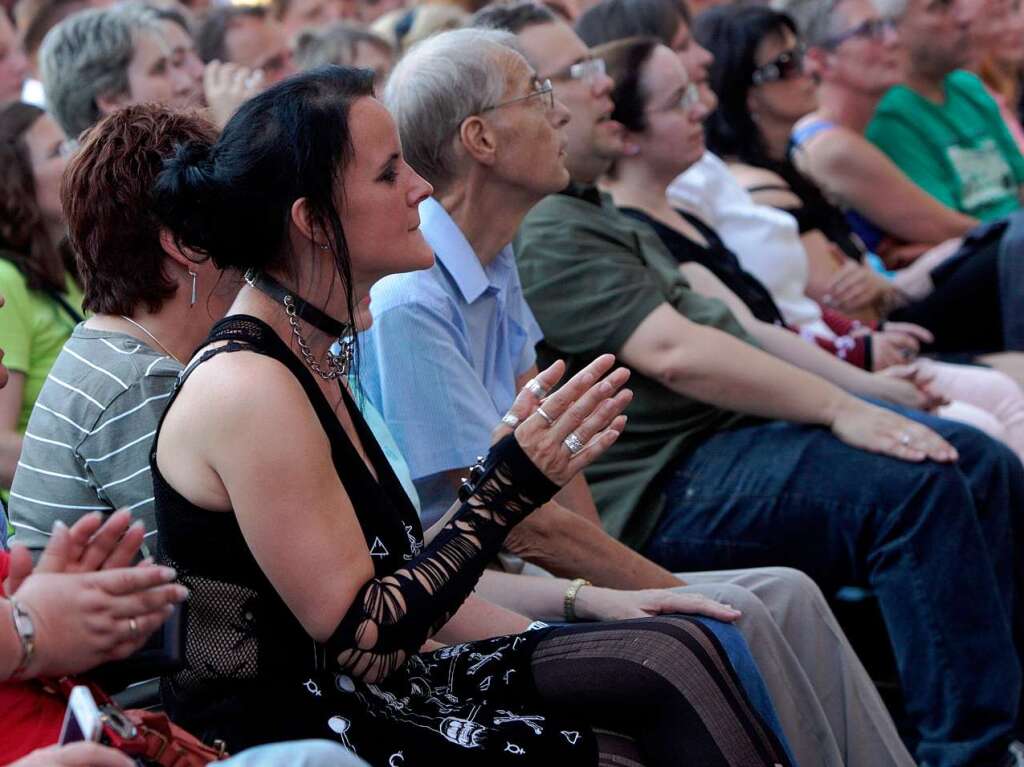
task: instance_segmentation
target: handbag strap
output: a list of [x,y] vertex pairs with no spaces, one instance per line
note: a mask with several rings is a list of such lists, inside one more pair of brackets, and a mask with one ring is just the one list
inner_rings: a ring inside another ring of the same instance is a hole
[[67,300],[62,294],[54,290],[48,290],[47,292],[50,296],[58,305],[72,320],[74,325],[82,322],[84,318]]

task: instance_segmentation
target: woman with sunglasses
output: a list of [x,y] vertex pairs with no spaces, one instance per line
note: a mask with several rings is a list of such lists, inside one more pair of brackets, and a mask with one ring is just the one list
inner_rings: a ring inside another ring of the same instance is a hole
[[[73,254],[65,238],[65,224],[60,202],[60,181],[66,162],[66,137],[56,122],[41,109],[15,101],[0,109],[0,282],[0,291],[6,298],[6,306],[0,310],[0,349],[4,347],[11,380],[0,392],[0,494],[5,502],[21,452],[23,436],[32,408],[53,363],[76,324],[82,320],[82,296],[77,281]],[[7,525],[5,521],[0,522],[0,544],[7,538]]]
[[[970,258],[952,260],[939,281],[923,280],[915,273],[887,276],[870,264],[877,259],[852,230],[842,211],[830,202],[815,183],[802,174],[788,158],[792,125],[816,107],[815,84],[805,69],[795,23],[788,15],[757,7],[713,9],[699,19],[696,31],[699,40],[715,55],[711,83],[719,98],[719,108],[706,122],[708,147],[728,161],[734,174],[758,202],[785,210],[796,218],[809,259],[808,295],[826,306],[866,320],[894,320],[923,326],[934,338],[923,346],[927,351],[961,357],[1006,350],[1007,344],[1003,336],[1002,301],[1020,302],[1021,297],[1000,294],[996,248],[980,249]],[[1013,360],[996,361],[1012,369]],[[931,255],[939,261],[949,252]]]

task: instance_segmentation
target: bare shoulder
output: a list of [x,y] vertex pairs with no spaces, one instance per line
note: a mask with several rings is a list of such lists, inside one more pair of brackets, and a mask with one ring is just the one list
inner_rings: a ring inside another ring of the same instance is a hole
[[777,173],[770,170],[741,163],[734,163],[729,166],[730,170],[742,186],[749,191],[754,201],[761,205],[779,208],[795,208],[801,205],[800,199],[791,191],[788,182]]

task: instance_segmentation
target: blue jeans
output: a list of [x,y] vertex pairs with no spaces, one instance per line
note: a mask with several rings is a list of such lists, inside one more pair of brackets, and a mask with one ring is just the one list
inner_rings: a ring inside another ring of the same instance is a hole
[[821,428],[776,421],[718,433],[682,460],[666,485],[667,506],[643,553],[672,571],[787,565],[806,571],[827,593],[843,585],[869,585],[878,597],[896,657],[908,711],[921,739],[915,757],[930,767],[1001,764],[1015,731],[1023,677],[1015,640],[1021,636],[1018,597],[1021,573],[1014,542],[1024,507],[1024,467],[1008,449],[973,428],[914,412],[898,411],[933,428],[957,448],[961,459],[953,466],[927,462],[912,464],[851,448]]
[[760,715],[765,723],[775,734],[785,750],[792,765],[797,765],[760,671],[741,632],[733,625],[701,616],[694,616],[711,630],[722,645],[753,707]]

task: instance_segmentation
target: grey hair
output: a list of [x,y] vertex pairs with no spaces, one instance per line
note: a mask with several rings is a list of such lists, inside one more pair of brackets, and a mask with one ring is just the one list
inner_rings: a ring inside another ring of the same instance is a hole
[[821,46],[830,38],[843,31],[842,23],[838,18],[836,10],[843,0],[772,0],[771,5],[772,9],[790,15],[794,20],[802,38],[809,47]]
[[389,78],[382,99],[396,121],[407,162],[439,191],[456,178],[458,155],[454,136],[463,120],[500,103],[508,89],[508,72],[505,62],[519,53],[515,36],[501,30],[461,29],[441,33],[416,45],[401,59]]
[[302,71],[329,64],[344,66],[351,66],[356,58],[358,43],[367,43],[376,47],[393,57],[395,52],[393,46],[381,35],[349,22],[340,21],[323,28],[308,28],[299,33],[294,42],[294,57],[297,65]]
[[86,10],[70,15],[47,33],[40,50],[40,68],[49,110],[69,137],[75,137],[98,121],[102,115],[97,100],[100,96],[117,96],[129,92],[127,70],[133,56],[135,46],[134,33],[141,28],[158,29],[158,16],[151,8],[125,5],[102,9]]

